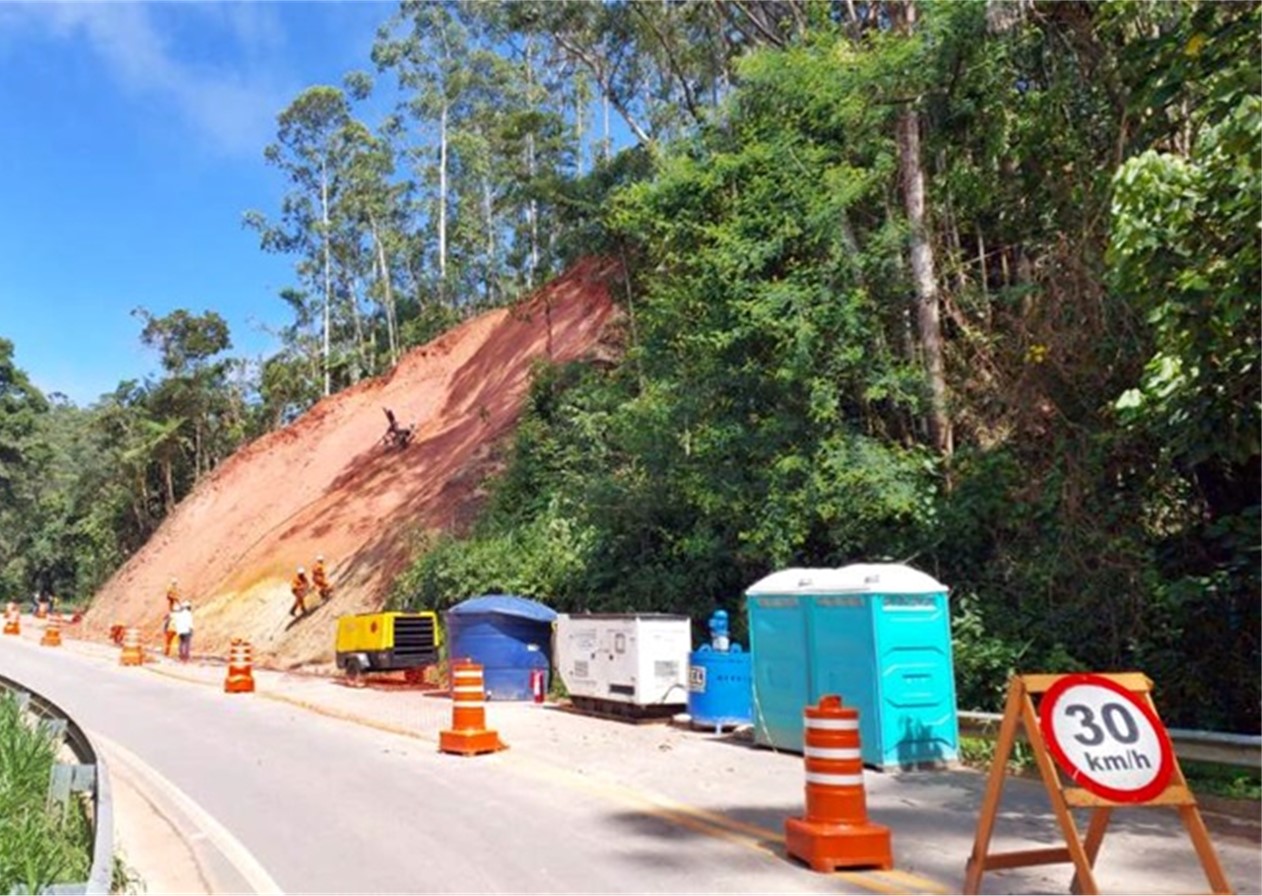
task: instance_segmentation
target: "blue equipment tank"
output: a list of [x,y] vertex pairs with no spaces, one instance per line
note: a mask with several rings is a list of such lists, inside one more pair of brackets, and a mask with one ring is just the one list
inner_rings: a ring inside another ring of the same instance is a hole
[[449,641],[449,657],[468,658],[483,665],[487,700],[532,700],[531,672],[541,670],[544,676],[543,687],[546,694],[550,667],[552,623],[556,616],[555,611],[535,601],[512,595],[488,595],[469,599],[449,609],[445,614]]
[[724,726],[749,724],[752,719],[752,676],[750,655],[743,652],[739,644],[729,644],[728,616],[725,610],[717,610],[709,620],[711,644],[702,646],[690,654],[688,712],[694,724],[715,727],[716,731]]

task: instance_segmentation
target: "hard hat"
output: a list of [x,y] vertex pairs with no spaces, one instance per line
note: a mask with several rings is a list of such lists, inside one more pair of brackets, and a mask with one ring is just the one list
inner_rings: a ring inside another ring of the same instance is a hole
[[304,567],[300,566],[297,569],[297,573],[301,574],[305,572]]
[[316,559],[319,562],[323,562],[324,558],[323,555],[318,555]]

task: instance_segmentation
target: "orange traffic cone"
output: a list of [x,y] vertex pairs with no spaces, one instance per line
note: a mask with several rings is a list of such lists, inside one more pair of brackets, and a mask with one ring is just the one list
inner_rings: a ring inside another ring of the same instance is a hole
[[125,628],[120,664],[126,666],[143,665],[144,657],[140,642],[139,628],[132,626]]
[[3,634],[8,635],[20,635],[20,609],[16,603],[11,602],[6,606],[5,621],[3,629]]
[[469,756],[498,751],[507,747],[500,741],[497,731],[485,729],[485,693],[482,666],[467,659],[454,662],[452,669],[452,688],[453,712],[452,729],[440,731],[439,751]]
[[254,692],[255,688],[254,680],[252,674],[252,647],[250,643],[239,638],[234,638],[231,643],[229,666],[224,688],[226,693]]
[[37,602],[35,614],[34,614],[36,618],[47,618],[48,612],[48,602],[40,600],[42,601]]
[[841,696],[830,695],[822,698],[818,706],[804,708],[805,803],[806,810],[804,818],[785,820],[785,840],[788,854],[805,862],[815,871],[829,873],[836,869],[865,866],[888,870],[893,867],[889,828],[868,822],[860,747],[858,710],[842,707]]
[[62,646],[62,641],[60,631],[60,621],[55,615],[49,617],[40,642],[42,646]]

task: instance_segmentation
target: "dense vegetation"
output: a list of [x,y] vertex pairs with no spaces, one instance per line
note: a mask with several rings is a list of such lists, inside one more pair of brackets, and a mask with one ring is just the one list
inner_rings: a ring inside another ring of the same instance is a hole
[[57,740],[44,729],[31,724],[13,695],[6,691],[0,698],[0,891],[36,893],[53,884],[87,881],[91,861],[91,831],[81,806],[73,800],[64,807],[49,804],[48,797],[51,772],[57,757]]
[[[279,115],[277,141],[265,151],[291,190],[277,217],[248,213],[264,249],[294,256],[296,283],[281,296],[295,312],[281,352],[254,367],[225,357],[230,337],[215,313],[142,316],[142,340],[162,352],[163,378],[121,386],[88,410],[44,400],[0,348],[0,579],[6,588],[89,591],[145,539],[178,499],[243,440],[293,418],[323,394],[385,369],[404,350],[481,308],[512,301],[584,254],[609,254],[625,263],[624,361],[613,368],[541,368],[508,468],[475,530],[431,540],[396,588],[396,602],[439,607],[495,586],[540,597],[559,608],[671,610],[702,617],[722,605],[739,620],[742,589],[775,567],[895,559],[929,571],[951,587],[961,705],[992,709],[1010,671],[1141,668],[1156,680],[1171,724],[1255,732],[1259,724],[1259,270],[1260,9],[1256,3],[740,3],[403,3],[370,52],[376,71],[305,91]],[[375,128],[355,118],[356,101],[388,84],[400,106]],[[618,132],[635,144],[615,153]]]

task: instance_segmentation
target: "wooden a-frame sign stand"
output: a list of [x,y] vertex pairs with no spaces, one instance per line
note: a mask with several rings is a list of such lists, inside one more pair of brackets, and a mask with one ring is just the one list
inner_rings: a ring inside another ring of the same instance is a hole
[[[1080,787],[1064,785],[1041,731],[1038,716],[1032,697],[1046,693],[1063,675],[1049,674],[1012,677],[971,855],[967,863],[962,894],[978,894],[984,871],[1072,861],[1076,872],[1070,890],[1081,895],[1100,893],[1092,871],[1114,808],[1134,805],[1176,807],[1213,891],[1216,895],[1232,893],[1192,794],[1175,758],[1169,784],[1159,794],[1143,802],[1121,802],[1105,798]],[[1053,812],[1063,833],[1066,846],[997,853],[988,853],[1006,774],[1006,767],[1017,733],[1018,725],[1022,725],[1051,801]],[[1099,675],[1127,690],[1156,713],[1151,697],[1152,682],[1140,672]],[[1070,808],[1092,808],[1085,840],[1080,840]]]

